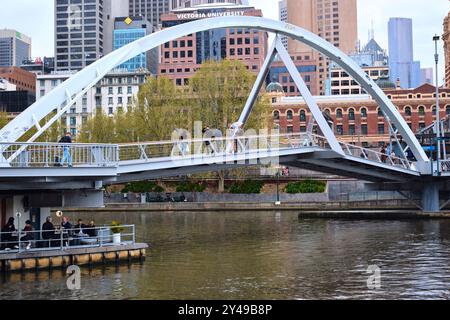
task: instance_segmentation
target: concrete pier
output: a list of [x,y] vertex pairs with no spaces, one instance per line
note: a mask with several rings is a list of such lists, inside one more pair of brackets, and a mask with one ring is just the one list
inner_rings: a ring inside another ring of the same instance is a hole
[[141,260],[145,258],[147,248],[148,244],[125,244],[121,245],[115,245],[99,247],[69,248],[63,250],[59,249],[42,251],[37,251],[17,253],[4,253],[0,254],[0,268],[1,272],[10,272],[40,270],[62,268],[72,265],[82,266],[83,265],[93,265],[98,264],[117,263],[123,261],[130,261]]

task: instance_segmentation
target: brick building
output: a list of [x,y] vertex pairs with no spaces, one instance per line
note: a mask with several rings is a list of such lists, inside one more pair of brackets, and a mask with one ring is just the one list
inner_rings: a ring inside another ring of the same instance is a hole
[[[266,32],[244,28],[229,28],[210,30],[188,35],[182,38],[164,44],[161,48],[161,60],[158,73],[174,80],[177,85],[185,85],[204,61],[229,59],[242,61],[251,72],[258,73],[266,57],[268,37]],[[167,28],[203,18],[221,16],[255,16],[262,17],[262,11],[249,6],[218,4],[207,6],[179,9],[161,16],[163,28]]]
[[18,67],[0,67],[0,78],[6,79],[10,83],[15,85],[18,91],[28,91],[35,94],[36,90],[36,76],[35,74],[22,69]]
[[[333,119],[335,133],[340,140],[365,146],[376,146],[389,141],[389,128],[377,103],[368,95],[345,95],[343,96],[319,96],[315,97],[319,107]],[[391,99],[414,132],[431,124],[435,121],[435,87],[429,84],[425,84],[415,89],[404,89],[394,88],[385,90],[386,95]],[[273,115],[276,123],[278,123],[282,132],[306,132],[311,115],[302,97],[288,97],[280,90],[267,90],[272,97]],[[450,116],[450,88],[440,88],[440,117]]]
[[442,37],[444,42],[445,67],[445,86],[450,89],[450,11],[446,18],[445,16],[443,25],[444,27],[444,32]]

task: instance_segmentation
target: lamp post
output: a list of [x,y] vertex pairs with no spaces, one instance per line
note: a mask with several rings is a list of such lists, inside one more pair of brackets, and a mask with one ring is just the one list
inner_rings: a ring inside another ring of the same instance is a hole
[[439,162],[441,154],[440,141],[441,134],[440,133],[440,118],[439,109],[440,111],[439,104],[439,89],[438,68],[439,59],[438,50],[438,42],[441,38],[437,35],[433,36],[433,40],[435,43],[435,66],[436,84],[435,82],[436,90],[436,134],[437,154],[436,158],[437,166],[437,174],[439,177],[440,173],[440,167],[439,169],[440,164]]
[[275,205],[281,205],[279,189],[280,172],[280,168],[278,165],[276,168],[277,187],[276,189],[277,195]]

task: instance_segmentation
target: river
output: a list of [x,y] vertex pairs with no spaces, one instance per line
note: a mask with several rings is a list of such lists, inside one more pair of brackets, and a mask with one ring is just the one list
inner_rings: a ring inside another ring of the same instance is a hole
[[[150,246],[145,262],[116,266],[82,267],[81,291],[69,291],[66,285],[66,277],[62,271],[14,274],[0,276],[0,299],[450,299],[450,221],[410,220],[395,221],[307,220],[299,221],[295,212],[128,213],[118,213],[73,215],[73,220],[81,217],[87,220],[95,216],[97,225],[117,220],[125,224],[137,224],[138,242],[147,242]],[[367,282],[369,265],[381,268],[380,288],[368,289]]]

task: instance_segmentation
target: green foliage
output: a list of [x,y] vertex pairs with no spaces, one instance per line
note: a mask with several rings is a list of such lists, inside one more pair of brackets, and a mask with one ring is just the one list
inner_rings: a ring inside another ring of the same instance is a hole
[[130,192],[135,193],[158,192],[164,192],[164,188],[158,185],[154,182],[146,181],[140,181],[138,182],[134,182],[127,184],[123,190],[122,189],[122,193],[126,193]]
[[[174,130],[181,128],[193,131],[194,121],[202,121],[203,125],[219,129],[225,134],[231,123],[237,121],[255,80],[255,75],[246,69],[242,62],[233,60],[224,60],[220,62],[212,61],[203,63],[186,87],[177,87],[173,81],[163,76],[157,77],[149,77],[146,82],[140,88],[139,93],[132,105],[128,105],[125,111],[119,110],[111,116],[99,111],[84,123],[77,141],[88,143],[114,143],[171,140]],[[269,99],[262,94],[258,99],[245,128],[259,129],[272,127],[271,106]]]
[[122,226],[120,222],[116,221],[112,221],[111,226],[111,231],[113,234],[117,234],[123,232],[125,230],[123,226]]
[[4,127],[7,123],[8,125],[9,120],[8,115],[6,112],[0,112],[0,129]]
[[326,187],[326,183],[322,181],[304,180],[306,181],[296,182],[292,182],[287,185],[285,189],[285,192],[290,194],[307,193],[321,193],[325,192]]
[[197,182],[199,183],[189,182],[183,182],[176,186],[176,192],[204,192],[207,186],[205,183]]
[[248,180],[248,181],[241,182],[237,182],[231,185],[230,190],[229,192],[233,194],[257,194],[261,193],[261,190],[264,184],[263,182],[259,181]]

